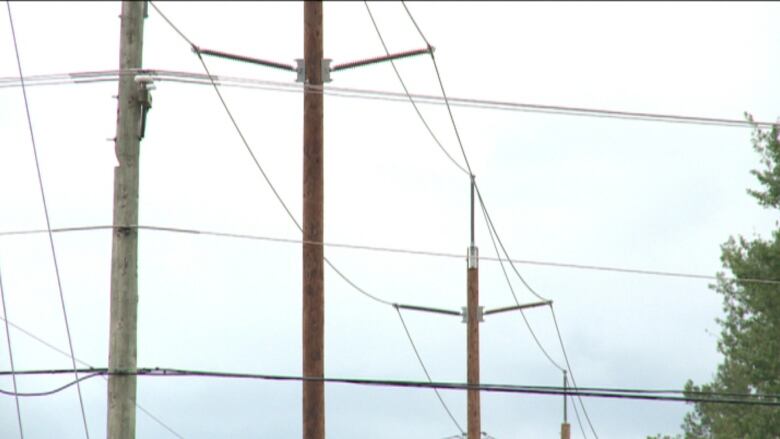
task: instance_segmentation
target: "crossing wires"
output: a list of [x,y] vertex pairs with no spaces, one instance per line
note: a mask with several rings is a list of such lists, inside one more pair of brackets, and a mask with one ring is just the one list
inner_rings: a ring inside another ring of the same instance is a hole
[[[471,167],[446,93],[442,78],[433,50],[428,53],[430,54],[436,76],[454,133],[470,178],[479,195],[479,199],[492,239],[494,235],[504,251],[506,258],[510,259],[491,220],[481,194],[478,189],[473,172]],[[575,389],[577,385],[570,364],[554,312],[552,314],[557,334],[568,371],[572,378],[572,383]],[[428,47],[432,47],[405,2],[400,2],[419,35]],[[545,301],[545,299],[537,293],[533,289],[520,274],[518,270],[509,262],[513,269],[520,280],[532,294]],[[598,438],[597,434],[581,398],[578,398],[579,403],[594,437]],[[531,329],[532,336],[537,342],[538,346],[556,368],[561,369],[542,346]],[[510,290],[514,299],[519,304],[510,282]],[[585,433],[580,422],[580,427],[584,437]],[[378,33],[380,30],[375,26]],[[502,255],[498,254],[499,260]],[[550,309],[553,309],[550,302]],[[418,112],[419,116],[423,116]]]
[[78,397],[85,437],[89,439],[89,431],[76,362],[62,284],[53,236],[49,212],[45,194],[43,179],[39,160],[26,88],[24,84],[24,77],[15,28],[10,4],[10,0],[6,2],[16,59],[16,62],[20,78],[26,116],[34,158],[40,192],[48,233],[48,237],[56,278],[62,312],[64,320],[73,372],[75,376]]
[[[302,233],[303,229],[273,184],[260,162],[257,158],[229,108],[213,76],[210,72],[201,54],[200,49],[171,22],[152,1],[148,2],[155,10],[190,46],[198,58],[235,130],[255,165],[274,195],[298,230]],[[324,262],[340,277],[355,290],[372,300],[383,305],[393,306],[397,312],[400,321],[417,359],[429,382],[433,382],[404,320],[398,305],[374,295],[362,288],[335,266],[327,257],[323,256]],[[446,412],[458,430],[462,433],[462,429],[438,391],[435,391],[438,399]]]

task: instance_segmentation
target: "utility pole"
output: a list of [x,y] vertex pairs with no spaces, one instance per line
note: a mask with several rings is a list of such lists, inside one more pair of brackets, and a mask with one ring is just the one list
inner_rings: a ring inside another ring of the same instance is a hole
[[[320,243],[324,241],[323,212],[324,208],[323,167],[323,96],[321,88],[323,81],[323,13],[321,1],[304,1],[304,115],[303,144],[303,230],[302,261],[303,267],[302,314],[303,376],[314,378],[324,378],[324,270],[323,247]],[[320,381],[304,381],[302,403],[303,439],[325,439],[324,383]]]
[[[466,311],[467,329],[467,382],[469,386],[476,386],[480,385],[479,354],[479,324],[482,319],[482,309],[479,304],[478,250],[475,245],[474,230],[474,178],[472,174],[471,179],[471,240],[467,255],[467,307]],[[480,394],[478,389],[469,388],[467,398],[467,439],[481,439],[481,434]]]
[[145,114],[149,107],[149,95],[145,83],[136,82],[135,75],[127,73],[132,69],[140,69],[142,64],[143,30],[146,2],[123,1],[121,14],[119,79],[117,128],[115,142],[115,152],[118,163],[114,171],[113,231],[110,303],[110,331],[108,368],[110,373],[108,380],[108,394],[107,435],[109,439],[135,439],[136,376],[132,374],[122,375],[122,372],[135,372],[137,367],[137,241],[138,199],[139,177],[139,153]]
[[563,372],[563,383],[564,391],[563,400],[564,404],[563,409],[563,422],[561,425],[561,439],[570,439],[571,432],[570,431],[570,425],[567,419],[567,393],[568,385],[567,372],[565,369]]

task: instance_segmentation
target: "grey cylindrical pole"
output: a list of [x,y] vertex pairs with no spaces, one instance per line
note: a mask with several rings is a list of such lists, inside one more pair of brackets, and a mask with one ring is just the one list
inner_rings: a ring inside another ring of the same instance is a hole
[[[141,100],[143,85],[136,83],[134,74],[124,74],[119,77],[118,114],[115,147],[118,164],[114,171],[114,197],[111,283],[110,300],[110,332],[108,368],[110,372],[124,371],[135,372],[137,365],[137,305],[138,301],[137,280],[137,250],[138,238],[136,229],[120,226],[137,225],[138,219],[139,160],[141,124],[144,109]],[[132,375],[112,375],[108,379],[108,393],[107,434],[109,439],[135,439],[136,376]],[[143,41],[144,2],[124,1],[122,5],[120,35],[120,68],[124,73],[130,69],[141,69]]]

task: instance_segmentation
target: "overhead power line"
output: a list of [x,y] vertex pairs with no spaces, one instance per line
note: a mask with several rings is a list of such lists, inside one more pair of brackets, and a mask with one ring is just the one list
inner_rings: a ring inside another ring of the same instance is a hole
[[[575,389],[571,387],[518,385],[514,384],[486,384],[472,385],[460,382],[435,382],[387,379],[308,377],[296,375],[287,375],[198,370],[154,367],[156,368],[139,368],[134,371],[121,371],[109,372],[107,368],[96,368],[78,369],[79,373],[85,374],[84,379],[89,379],[103,375],[130,375],[167,378],[182,377],[196,377],[220,379],[236,379],[291,382],[301,382],[310,381],[337,384],[377,387],[435,389],[456,391],[479,390],[479,392],[534,395],[562,395],[644,401],[738,405],[749,406],[780,407],[780,395],[776,394],[736,393],[724,394],[701,392],[689,393],[682,390],[625,389],[591,387],[586,389]],[[70,369],[35,370],[15,371],[16,375],[37,376],[47,376],[73,373]],[[72,382],[53,390],[61,390],[74,383]],[[0,371],[0,375],[10,375],[12,371]]]
[[[397,305],[395,308],[406,335],[416,357],[429,383],[433,383],[432,378],[426,366],[407,326],[400,309]],[[438,390],[439,389],[433,388],[440,403],[448,416],[461,434],[465,434],[465,432],[454,416]]]
[[[465,255],[449,252],[365,245],[359,244],[304,241],[300,239],[275,237],[260,235],[163,226],[139,225],[115,226],[129,229],[135,227],[141,230],[241,239],[294,244],[310,244],[336,248],[402,254],[409,255],[459,259],[463,259]],[[542,266],[557,268],[620,273],[661,277],[670,277],[717,281],[722,277],[712,275],[647,269],[594,265],[514,258],[510,259],[486,256],[479,256],[480,261],[498,262],[502,261],[516,264]],[[67,233],[106,230],[110,230],[115,227],[111,225],[95,225],[53,228],[51,233]],[[756,278],[739,278],[728,276],[722,276],[723,281],[745,284],[755,284],[780,285],[780,280]],[[23,230],[0,231],[0,237],[20,236],[47,233],[47,229],[27,229]]]
[[80,410],[84,429],[85,437],[90,438],[82,393],[76,364],[72,338],[67,312],[59,267],[51,227],[50,217],[47,203],[42,175],[27,94],[21,60],[10,3],[10,0],[6,1],[10,26],[21,87],[26,117],[34,159],[37,174],[37,178],[48,232],[48,237],[56,278],[60,301],[74,374]]
[[[748,128],[772,128],[777,122],[758,121],[752,122],[742,119],[663,113],[617,110],[592,107],[540,104],[466,97],[447,97],[451,106],[458,107],[571,116],[591,117],[665,123],[672,123],[711,126]],[[214,75],[212,78],[218,86],[284,92],[302,93],[305,91],[320,92],[331,96],[395,102],[406,102],[411,97],[417,104],[438,105],[445,105],[444,97],[426,94],[401,93],[382,90],[340,87],[329,85],[320,87],[249,77]],[[86,84],[117,81],[120,74],[131,74],[129,71],[103,70],[25,76],[27,86]],[[131,73],[138,75],[145,75],[154,81],[197,85],[212,85],[207,75],[197,73],[148,68],[137,70]],[[21,87],[20,79],[16,77],[0,77],[0,88]]]
[[[59,348],[40,337],[22,327],[4,318],[0,317],[6,325],[10,326],[18,331],[50,349],[68,358],[71,358],[70,354],[64,350]],[[156,423],[174,436],[180,439],[184,439],[184,437],[137,402],[136,401],[136,406],[139,410]],[[94,367],[88,363],[76,357],[74,361],[83,366],[89,368],[88,370],[94,370]],[[103,379],[108,379],[105,375]]]

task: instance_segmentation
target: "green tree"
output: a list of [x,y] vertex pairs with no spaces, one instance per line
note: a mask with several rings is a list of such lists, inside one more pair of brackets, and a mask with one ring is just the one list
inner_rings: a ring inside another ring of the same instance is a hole
[[[722,271],[713,289],[723,296],[724,318],[717,320],[722,329],[717,349],[725,356],[710,384],[696,385],[689,380],[686,386],[686,395],[693,396],[695,392],[711,393],[780,393],[780,285],[744,281],[748,279],[780,279],[780,227],[777,223],[770,239],[733,237],[721,246],[723,268],[733,275],[728,279]],[[695,403],[693,411],[685,416],[683,427],[686,439],[757,439],[780,438],[780,408],[747,405]],[[753,147],[761,156],[762,169],[752,171],[762,186],[761,190],[747,190],[763,207],[780,212],[780,144],[777,126],[768,131],[755,126],[752,138]],[[752,116],[746,114],[749,121],[753,122]]]

